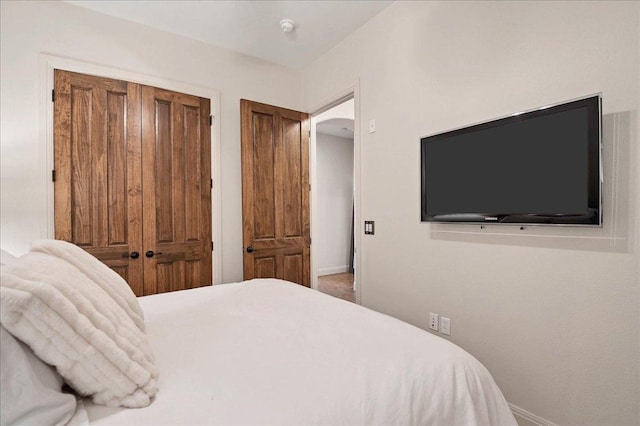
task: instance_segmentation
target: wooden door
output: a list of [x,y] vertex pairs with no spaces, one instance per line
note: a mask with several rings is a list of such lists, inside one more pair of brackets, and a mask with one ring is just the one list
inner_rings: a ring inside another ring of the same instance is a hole
[[310,245],[309,182],[309,114],[241,99],[243,221],[244,279],[261,278],[279,278],[310,287]]
[[55,70],[54,137],[55,192],[54,197],[55,225],[55,238],[73,242],[95,256],[125,278],[137,295],[142,294],[143,282],[143,260],[139,254],[142,250],[142,204],[140,154],[141,150],[140,131],[140,87],[136,84]]
[[144,86],[142,90],[142,116],[144,212],[143,244],[145,248],[144,278],[144,295],[196,287],[212,284],[211,233],[211,192],[209,100],[156,88]]
[[55,70],[54,141],[55,161],[55,237],[72,242],[85,249],[123,276],[138,296],[212,284],[211,239],[211,189],[209,100],[138,84]]

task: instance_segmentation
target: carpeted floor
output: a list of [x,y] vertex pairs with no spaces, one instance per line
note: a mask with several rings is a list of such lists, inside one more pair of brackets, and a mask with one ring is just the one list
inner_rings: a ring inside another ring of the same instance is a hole
[[355,302],[355,296],[353,286],[354,275],[351,273],[340,273],[331,275],[319,276],[318,279],[318,290],[322,292],[351,302]]

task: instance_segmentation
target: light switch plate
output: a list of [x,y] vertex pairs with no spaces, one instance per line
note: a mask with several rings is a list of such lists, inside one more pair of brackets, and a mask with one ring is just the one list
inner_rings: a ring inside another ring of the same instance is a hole
[[374,235],[375,231],[375,222],[373,221],[365,221],[364,224],[364,234],[367,235]]

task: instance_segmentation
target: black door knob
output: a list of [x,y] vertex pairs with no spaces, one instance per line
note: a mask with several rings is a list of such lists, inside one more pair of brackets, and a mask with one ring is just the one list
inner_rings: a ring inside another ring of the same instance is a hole
[[152,258],[154,255],[157,256],[164,254],[161,252],[157,252],[157,253],[151,250],[150,250],[146,252],[145,255],[148,258]]
[[139,257],[139,253],[136,251],[132,251],[132,252],[128,254],[124,254],[123,253],[122,258],[127,258],[136,259]]
[[250,246],[246,248],[247,253],[252,253],[254,250],[255,249],[251,246]]

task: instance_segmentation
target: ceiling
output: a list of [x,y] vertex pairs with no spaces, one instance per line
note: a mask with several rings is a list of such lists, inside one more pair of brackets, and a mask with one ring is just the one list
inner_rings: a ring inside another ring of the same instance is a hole
[[354,139],[354,128],[355,106],[354,99],[350,99],[340,104],[339,104],[320,114],[315,117],[316,127],[316,132],[322,133],[349,139]]
[[[308,65],[393,2],[376,0],[340,1],[210,1],[204,0],[186,1],[67,0],[68,3],[180,35],[195,39],[299,70]],[[280,28],[280,21],[285,18],[295,21],[295,30],[285,34]]]
[[354,139],[354,120],[345,118],[333,118],[325,121],[321,122],[316,125],[316,131],[319,133],[327,134],[348,139]]

